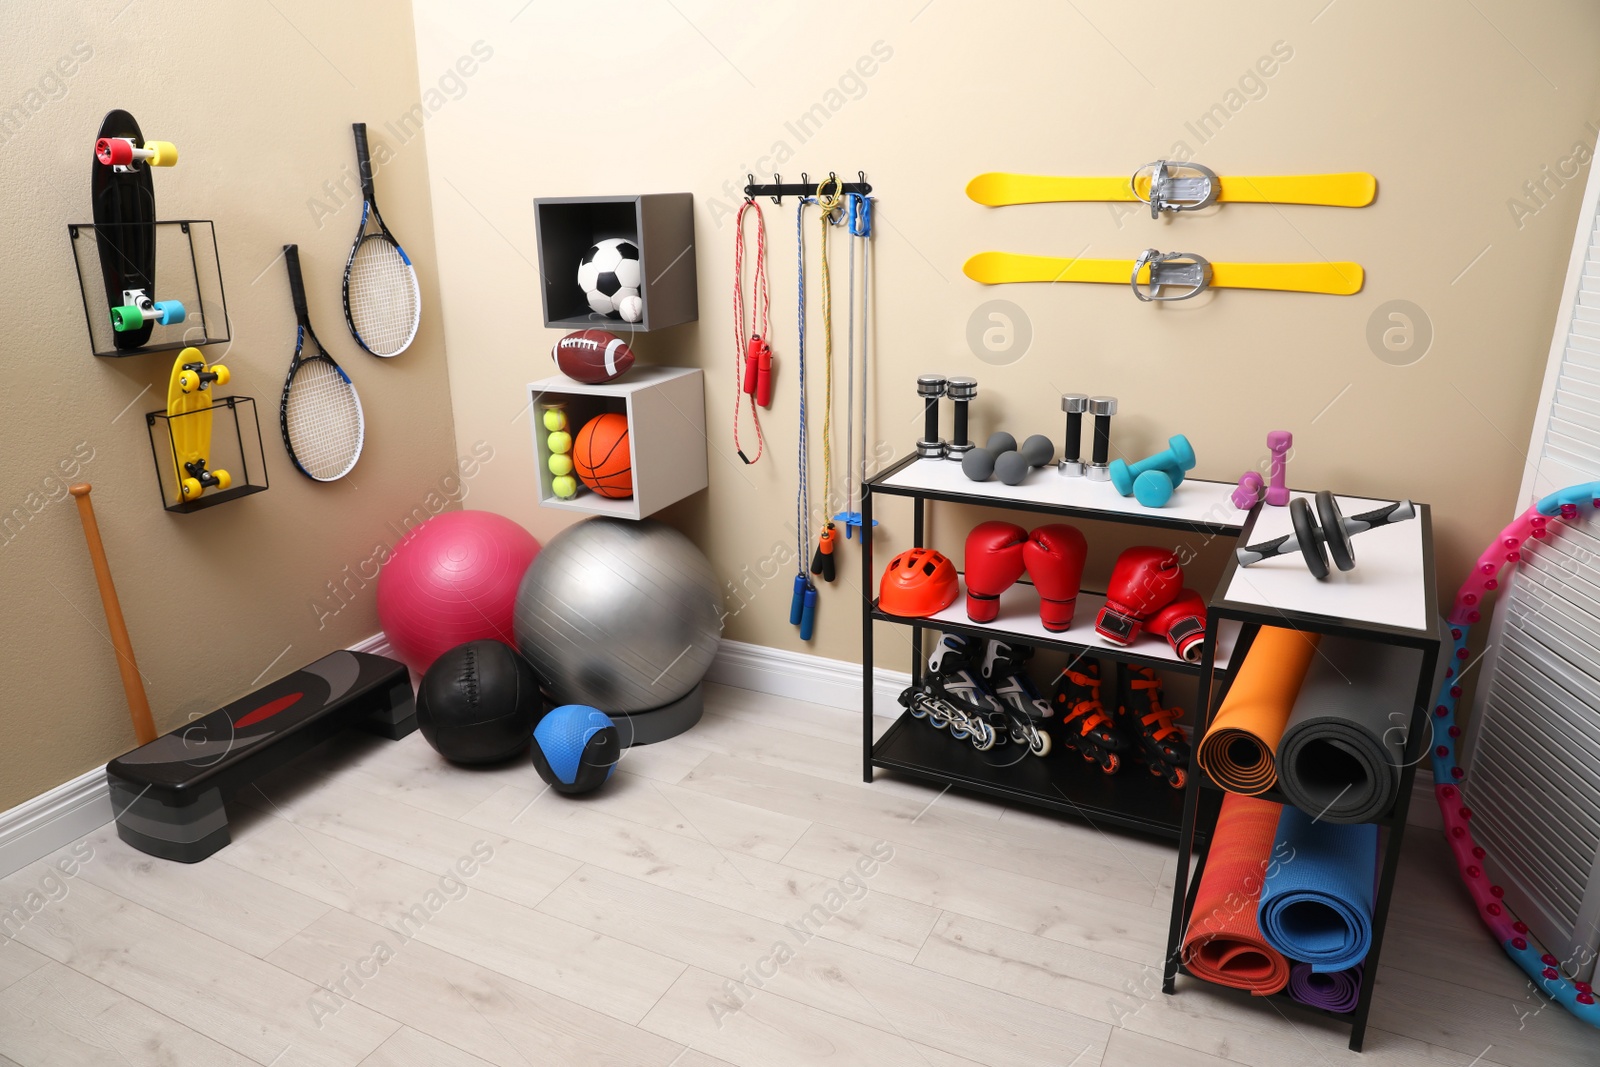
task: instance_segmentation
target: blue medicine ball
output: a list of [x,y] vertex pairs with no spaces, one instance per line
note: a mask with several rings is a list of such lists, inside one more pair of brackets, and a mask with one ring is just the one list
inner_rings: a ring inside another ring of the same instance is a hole
[[568,704],[554,708],[539,721],[533,732],[532,758],[540,777],[558,792],[569,794],[584,793],[597,788],[609,778],[621,754],[620,735],[611,718],[594,707],[578,704]]

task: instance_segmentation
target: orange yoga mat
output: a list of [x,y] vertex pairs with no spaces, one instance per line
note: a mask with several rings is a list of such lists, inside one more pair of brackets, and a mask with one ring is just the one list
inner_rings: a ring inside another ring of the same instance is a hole
[[1270,789],[1277,783],[1275,753],[1318,643],[1319,635],[1272,627],[1260,628],[1227,695],[1200,744],[1196,759],[1209,777],[1225,790],[1254,796]]
[[1257,995],[1268,995],[1284,989],[1290,979],[1290,962],[1263,939],[1256,916],[1264,880],[1270,865],[1282,805],[1232,793],[1224,798],[1182,948],[1182,960],[1193,975],[1223,986],[1248,990]]

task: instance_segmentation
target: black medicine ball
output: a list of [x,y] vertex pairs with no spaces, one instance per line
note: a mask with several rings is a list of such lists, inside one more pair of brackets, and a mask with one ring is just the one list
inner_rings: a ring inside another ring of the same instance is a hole
[[478,640],[455,647],[439,656],[423,676],[416,699],[417,724],[426,741],[448,760],[461,763],[486,763],[504,760],[526,749],[542,709],[537,676],[528,661],[498,640]]

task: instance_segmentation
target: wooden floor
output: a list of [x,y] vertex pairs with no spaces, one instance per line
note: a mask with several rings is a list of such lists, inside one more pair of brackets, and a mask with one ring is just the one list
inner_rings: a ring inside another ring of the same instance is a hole
[[156,861],[124,846],[108,828],[0,882],[9,938],[0,946],[0,1064],[47,1065],[622,1065],[783,1067],[810,1064],[1029,1067],[1380,1064],[1479,1067],[1600,1063],[1600,1035],[1540,1001],[1475,921],[1437,834],[1418,831],[1401,875],[1364,1058],[1347,1051],[1345,1027],[1181,979],[1177,997],[1159,994],[1173,847],[883,776],[870,787],[860,782],[859,719],[828,708],[709,686],[707,718],[688,736],[629,752],[606,790],[578,801],[545,791],[526,762],[477,772],[444,765],[417,734],[397,744],[352,734],[266,783],[232,812],[235,842],[199,866]]

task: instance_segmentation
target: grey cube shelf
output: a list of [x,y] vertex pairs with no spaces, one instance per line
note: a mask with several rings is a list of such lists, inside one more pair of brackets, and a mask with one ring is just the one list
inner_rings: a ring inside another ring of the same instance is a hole
[[[557,329],[605,328],[621,332],[651,332],[698,319],[698,306],[692,193],[669,193],[590,197],[554,197],[534,199],[539,265],[543,280],[542,303],[545,327]],[[596,314],[590,309],[576,279],[579,262],[591,246],[607,238],[625,238],[637,246],[640,253],[643,318],[638,324]]]

